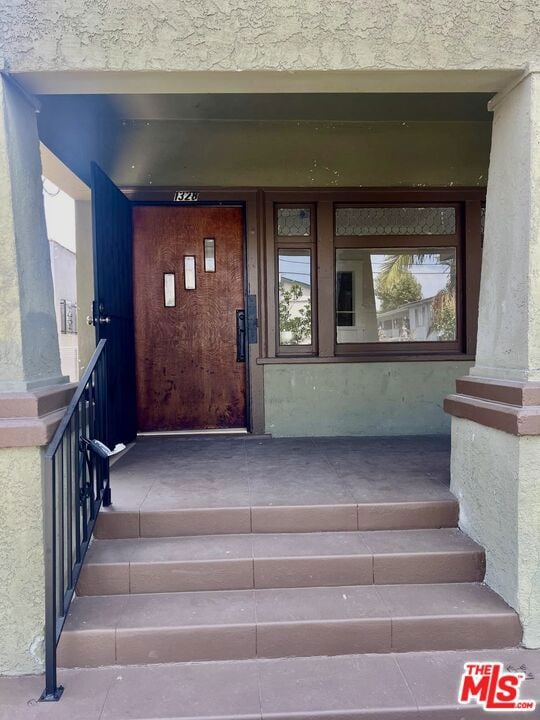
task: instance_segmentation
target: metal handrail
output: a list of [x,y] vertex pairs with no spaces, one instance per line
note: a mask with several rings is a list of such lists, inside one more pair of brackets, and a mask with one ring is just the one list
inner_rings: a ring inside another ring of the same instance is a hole
[[57,682],[57,646],[75,590],[101,505],[110,505],[109,463],[105,446],[98,445],[107,441],[107,398],[105,352],[106,340],[100,340],[59,425],[44,454],[45,610],[45,662],[46,686],[40,698],[41,701],[58,701],[64,689]]

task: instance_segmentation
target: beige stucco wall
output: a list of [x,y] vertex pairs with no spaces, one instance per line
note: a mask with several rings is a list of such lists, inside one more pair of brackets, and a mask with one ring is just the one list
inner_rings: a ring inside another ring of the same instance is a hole
[[[492,123],[479,121],[431,122],[327,122],[151,121],[121,122],[107,128],[108,144],[115,150],[104,157],[105,168],[118,185],[266,186],[348,187],[376,186],[482,186],[486,185]],[[55,152],[63,153],[60,145]]]
[[[0,77],[0,402],[2,392],[21,391],[61,382],[59,353],[50,258],[44,215],[41,167],[35,110],[17,89]],[[35,672],[41,670],[43,657],[44,589],[41,449],[34,447],[0,448],[0,673]]]
[[305,364],[266,365],[264,375],[265,409],[266,431],[277,437],[290,436],[382,435],[445,434],[450,432],[450,419],[442,410],[443,397],[454,390],[456,378],[468,372],[470,362],[409,362]]
[[86,319],[90,312],[91,304],[94,298],[93,247],[91,202],[84,200],[75,200],[75,225],[77,262],[76,266],[78,321],[78,338],[79,374],[82,375],[95,349],[96,343],[94,326],[87,323]]
[[540,449],[540,437],[518,437],[462,419],[452,418],[452,489],[460,503],[460,527],[486,548],[487,562],[486,582],[519,612],[524,628],[524,643],[529,647],[540,647],[540,512],[540,484],[538,480]]
[[14,674],[38,672],[42,670],[44,629],[44,572],[43,551],[41,450],[37,448],[0,449],[0,580],[0,674]]
[[540,380],[540,72],[532,74],[504,97],[496,99],[493,126],[493,148],[490,161],[490,178],[487,194],[486,224],[481,287],[477,359],[473,373],[480,376],[499,377],[520,380]]
[[[475,376],[537,382],[540,378],[540,73],[533,73],[507,93],[495,99],[493,137],[488,185],[481,285],[477,358],[471,373]],[[524,628],[524,642],[530,647],[540,647],[540,436],[514,436],[459,418],[452,418],[452,488],[460,500],[460,526],[487,549],[487,582],[519,612]],[[538,408],[530,407],[528,412],[537,412]]]
[[0,391],[23,391],[29,388],[58,382],[61,377],[52,277],[42,194],[41,167],[35,110],[18,90],[0,78],[0,255],[1,261],[0,284]]
[[343,0],[329,4],[316,0],[293,3],[288,0],[189,0],[178,2],[149,3],[145,0],[118,0],[105,4],[88,0],[18,0],[0,0],[0,34],[6,66],[15,71],[52,71],[85,69],[193,71],[286,70],[335,70],[357,71],[361,69],[448,69],[521,68],[532,60],[540,60],[540,5],[534,0],[507,3],[500,0],[394,0]]

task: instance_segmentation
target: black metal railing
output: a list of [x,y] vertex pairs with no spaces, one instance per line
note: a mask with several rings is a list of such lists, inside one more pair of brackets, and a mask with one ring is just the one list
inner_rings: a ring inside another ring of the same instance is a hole
[[110,505],[109,465],[108,450],[105,444],[107,440],[107,399],[105,353],[106,340],[101,339],[81,379],[62,420],[45,452],[44,523],[45,533],[45,633],[46,687],[40,699],[44,701],[56,701],[62,696],[63,688],[57,684],[57,647],[101,505]]

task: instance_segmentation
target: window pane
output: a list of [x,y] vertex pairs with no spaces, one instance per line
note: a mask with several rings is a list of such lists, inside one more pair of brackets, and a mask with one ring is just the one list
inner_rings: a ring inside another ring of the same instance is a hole
[[204,238],[204,266],[205,272],[216,272],[215,255],[215,238]]
[[278,236],[310,236],[311,232],[310,221],[310,208],[278,208],[277,215]]
[[336,208],[336,236],[393,235],[409,235],[454,234],[456,230],[455,208],[449,207],[353,207],[353,208]]
[[454,248],[391,249],[381,250],[352,248],[336,250],[336,322],[338,343],[452,341],[456,339],[456,253]]
[[175,273],[164,273],[164,303],[165,307],[175,307],[176,303],[175,296]]
[[279,303],[279,341],[282,346],[291,346],[311,345],[312,339],[311,273],[311,254],[309,249],[280,249],[278,253]]
[[186,290],[194,290],[196,286],[195,263],[195,256],[184,256],[184,286]]

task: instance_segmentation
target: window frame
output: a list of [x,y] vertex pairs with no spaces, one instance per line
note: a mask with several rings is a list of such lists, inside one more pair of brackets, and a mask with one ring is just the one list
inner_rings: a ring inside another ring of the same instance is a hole
[[[481,208],[485,201],[485,187],[454,188],[364,188],[360,189],[304,188],[261,189],[258,194],[261,270],[259,277],[259,290],[261,294],[261,354],[257,360],[257,364],[302,363],[330,363],[468,361],[474,360],[476,349],[482,247],[480,222]],[[358,246],[386,247],[413,246],[417,237],[422,247],[443,247],[451,243],[457,247],[456,278],[458,332],[456,341],[376,343],[369,349],[366,342],[346,345],[336,343],[336,273],[335,258],[336,238],[338,246]],[[277,227],[275,214],[277,205],[285,207],[311,207],[311,234],[310,238],[286,236],[279,238],[279,244],[285,246],[300,241],[297,247],[312,248],[312,286],[313,344],[310,352],[306,353],[305,346],[280,346],[277,334],[277,303],[275,242]],[[369,207],[388,206],[403,207],[452,206],[458,208],[455,235],[335,236],[335,210],[336,205]]]
[[[316,210],[316,204],[311,202],[274,202],[272,209],[273,245],[274,305],[275,309],[274,324],[274,339],[277,356],[314,357],[317,353],[318,316],[317,311],[317,266],[316,243],[317,233]],[[311,296],[310,294],[312,321],[311,343],[303,345],[280,345],[279,299],[279,253],[280,249],[289,250],[308,250],[310,254]],[[278,235],[278,212],[279,208],[304,208],[310,210],[310,235]]]
[[[460,202],[440,202],[431,200],[424,202],[358,202],[354,203],[334,202],[333,207],[334,271],[334,288],[337,281],[336,253],[337,249],[389,250],[435,248],[455,248],[456,257],[456,341],[413,341],[358,343],[337,343],[337,321],[334,319],[334,333],[335,355],[386,355],[390,357],[397,355],[414,355],[421,353],[432,355],[446,355],[464,352],[464,327],[463,266],[462,257],[463,249],[462,216]],[[455,209],[455,234],[389,235],[336,235],[336,210],[340,207],[384,208],[389,207],[451,207]],[[337,313],[336,301],[334,297],[334,312]]]

